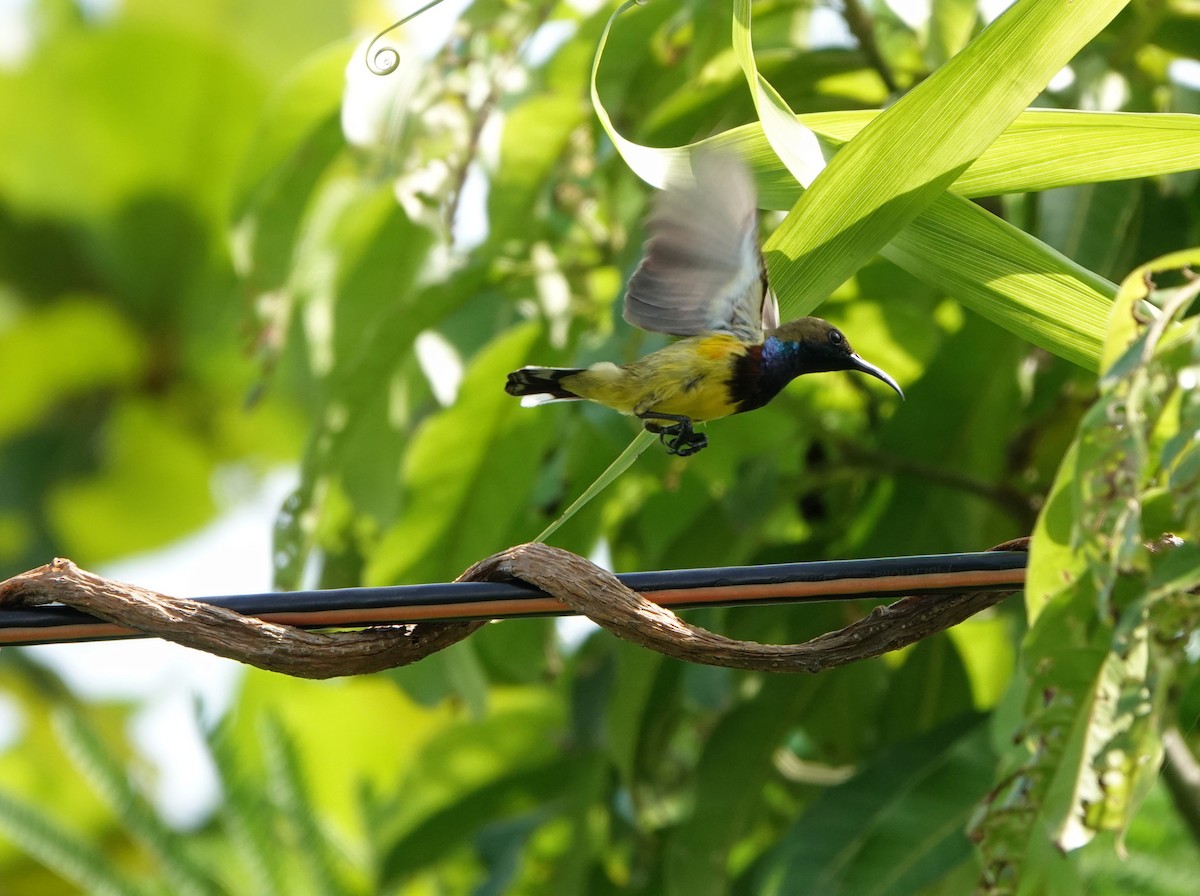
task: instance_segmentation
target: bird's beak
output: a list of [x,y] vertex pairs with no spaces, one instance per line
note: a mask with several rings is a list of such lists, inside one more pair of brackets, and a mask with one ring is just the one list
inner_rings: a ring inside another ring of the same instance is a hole
[[851,369],[857,370],[863,372],[879,379],[888,385],[898,393],[903,400],[904,394],[900,387],[892,377],[879,367],[868,362],[856,353],[851,355]]

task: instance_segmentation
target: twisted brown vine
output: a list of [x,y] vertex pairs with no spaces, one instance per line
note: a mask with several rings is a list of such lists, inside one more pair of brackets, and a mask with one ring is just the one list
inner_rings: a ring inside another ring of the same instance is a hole
[[[624,586],[616,577],[575,554],[535,542],[514,547],[478,562],[459,577],[459,581],[521,581],[535,586],[620,637],[675,658],[712,665],[776,672],[816,672],[894,650],[951,627],[1014,592],[1000,591],[909,597],[879,608],[849,626],[796,645],[769,645],[727,638],[683,621],[674,613]],[[313,679],[370,673],[413,663],[470,635],[485,623],[477,621],[417,624],[381,627],[351,632],[312,632],[241,615],[224,608],[109,580],[78,568],[70,560],[60,559],[0,583],[0,608],[62,603],[123,627],[276,672]],[[1024,541],[998,546],[1005,550],[1024,548]]]

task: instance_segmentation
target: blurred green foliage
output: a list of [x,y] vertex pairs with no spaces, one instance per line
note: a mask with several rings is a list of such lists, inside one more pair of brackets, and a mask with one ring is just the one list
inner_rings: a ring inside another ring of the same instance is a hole
[[249,306],[230,262],[226,236],[231,190],[276,74],[257,65],[253,46],[289,47],[289,64],[328,39],[320,26],[305,34],[296,22],[279,32],[268,18],[259,22],[259,38],[248,43],[243,16],[203,28],[185,5],[140,4],[95,21],[66,3],[33,4],[31,56],[0,71],[0,264],[0,305],[9,374],[0,397],[0,516],[4,521],[0,561],[7,575],[61,552],[91,564],[164,544],[200,526],[215,512],[210,480],[217,465],[237,462],[259,467],[293,456],[301,424],[291,403],[270,400],[251,415],[241,410],[256,373],[247,355]]
[[[1110,322],[1094,315],[1135,265],[1200,242],[1199,124],[1200,93],[1167,75],[1195,58],[1200,19],[1186,2],[1136,2],[1100,30],[1035,106],[1163,115],[1105,121],[1106,133],[1021,118],[970,173],[999,195],[912,196],[912,213],[874,221],[901,237],[861,267],[866,242],[821,262],[854,271],[819,308],[906,387],[903,406],[860,380],[835,374],[802,378],[767,408],[709,426],[711,448],[686,461],[653,450],[556,534],[555,543],[626,570],[981,549],[1038,528],[1028,615],[1015,602],[897,655],[809,677],[770,677],[679,665],[599,634],[568,647],[547,620],[501,623],[418,665],[367,679],[314,684],[251,671],[208,742],[224,788],[220,805],[192,831],[171,830],[146,800],[146,770],[123,734],[129,707],[83,704],[17,651],[0,655],[0,685],[24,726],[0,758],[0,878],[12,893],[961,893],[985,879],[995,892],[1191,893],[1199,869],[1195,838],[1156,779],[1160,730],[1177,725],[1195,746],[1196,669],[1183,644],[1194,614],[1193,552],[1148,556],[1139,545],[1165,528],[1195,538],[1195,326],[1183,315],[1146,362],[1124,361],[1137,294],[1119,296]],[[215,471],[296,463],[301,479],[277,521],[277,577],[282,586],[449,580],[474,560],[534,536],[597,477],[636,431],[629,421],[596,407],[521,408],[501,391],[504,372],[524,364],[628,360],[662,343],[620,322],[621,286],[637,260],[649,188],[636,177],[589,104],[589,66],[612,9],[475,0],[442,46],[414,24],[400,31],[401,68],[382,80],[365,72],[360,36],[388,19],[374,4],[128,2],[110,11],[45,0],[30,4],[31,46],[0,69],[0,339],[10,363],[0,399],[0,560],[9,574],[64,554],[87,566],[165,544],[213,518]],[[814,47],[826,9],[788,1],[754,6],[757,68],[796,114],[874,110],[908,94],[893,115],[977,115],[995,132],[1025,103],[991,83],[1012,110],[981,109],[931,75],[984,27],[974,2],[947,0],[915,27],[882,3],[846,5],[855,38]],[[615,22],[596,85],[616,131],[641,148],[678,146],[758,121],[722,4],[650,2]],[[698,622],[742,638],[795,642],[846,623],[863,606],[698,611]],[[812,221],[883,200],[906,153],[892,144],[841,174]],[[798,195],[754,127],[741,132],[772,207],[788,208]],[[1105,378],[1054,354],[1058,330],[1082,334],[1066,356],[1092,359]],[[1134,389],[1146,428],[1112,429]],[[845,122],[836,116],[811,125],[829,146]],[[1022,0],[1031,22],[1072,12]],[[1150,297],[1165,306],[1189,288],[1182,279]],[[954,64],[982,81],[974,49]],[[1129,861],[1114,859],[1111,830],[1122,833]],[[782,252],[771,274],[793,272]]]

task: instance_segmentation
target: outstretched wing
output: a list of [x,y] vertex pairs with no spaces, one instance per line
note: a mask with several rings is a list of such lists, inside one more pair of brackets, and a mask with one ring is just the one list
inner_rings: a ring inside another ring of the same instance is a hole
[[684,337],[710,331],[727,332],[746,342],[761,342],[764,329],[778,326],[778,312],[774,296],[768,288],[765,267],[758,244],[756,194],[752,178],[743,160],[731,154],[708,151],[695,154],[692,159],[693,180],[669,185],[657,198],[647,224],[648,235],[642,261],[628,284],[624,312],[625,320],[643,329]]

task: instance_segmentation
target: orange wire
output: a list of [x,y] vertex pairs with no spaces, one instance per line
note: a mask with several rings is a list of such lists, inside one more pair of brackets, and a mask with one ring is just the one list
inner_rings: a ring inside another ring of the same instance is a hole
[[[1025,570],[1020,568],[866,578],[849,578],[823,581],[698,587],[641,592],[644,597],[666,607],[748,604],[792,599],[817,600],[830,595],[909,595],[966,588],[1020,589],[1024,584]],[[264,621],[282,625],[299,625],[309,628],[348,628],[467,618],[495,618],[563,614],[572,611],[553,597],[464,602],[446,605],[413,605],[300,613],[268,613],[259,617]],[[61,642],[138,637],[139,631],[99,621],[46,628],[0,628],[0,643]]]

